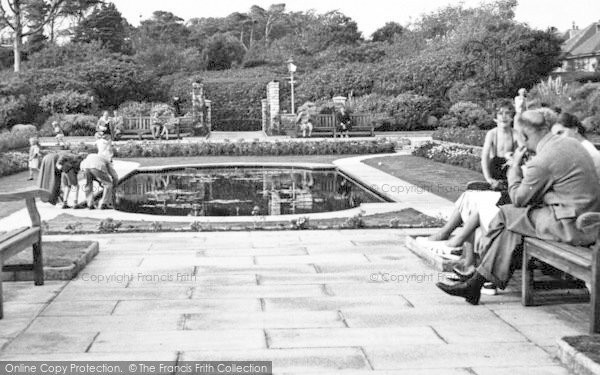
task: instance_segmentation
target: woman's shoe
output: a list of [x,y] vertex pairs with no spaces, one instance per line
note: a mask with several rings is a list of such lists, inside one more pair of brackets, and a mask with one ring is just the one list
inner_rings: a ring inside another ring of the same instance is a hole
[[498,293],[497,288],[495,284],[491,282],[486,282],[481,289],[481,294],[490,295],[497,295]]

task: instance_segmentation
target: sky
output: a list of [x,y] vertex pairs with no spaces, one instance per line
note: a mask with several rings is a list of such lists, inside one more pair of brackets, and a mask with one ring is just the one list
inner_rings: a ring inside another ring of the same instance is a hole
[[[198,17],[224,17],[234,12],[247,12],[253,4],[266,8],[275,3],[286,3],[286,11],[306,11],[314,8],[319,14],[332,10],[338,10],[355,20],[364,37],[369,37],[377,29],[387,22],[394,21],[403,25],[407,25],[424,14],[446,6],[462,3],[467,6],[476,6],[489,0],[350,0],[343,1],[331,0],[193,0],[112,0],[123,15],[131,24],[138,25],[141,20],[149,18],[155,10],[169,11],[186,20]],[[552,25],[560,30],[568,30],[574,21],[581,29],[596,21],[600,21],[600,0],[520,0],[516,12],[516,17],[519,21],[528,23],[532,27],[544,29]]]

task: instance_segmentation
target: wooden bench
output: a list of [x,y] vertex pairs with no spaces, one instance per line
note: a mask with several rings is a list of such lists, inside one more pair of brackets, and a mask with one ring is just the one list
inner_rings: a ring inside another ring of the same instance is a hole
[[[34,285],[44,285],[44,280],[42,250],[41,220],[35,202],[35,197],[42,197],[46,199],[50,198],[50,192],[46,190],[35,188],[31,188],[10,193],[0,193],[0,202],[24,200],[26,204],[32,224],[31,227],[26,227],[12,231],[0,236],[0,268],[4,271],[10,272],[21,271],[34,271]],[[23,265],[9,265],[3,266],[5,261],[16,254],[30,247],[32,245],[33,255],[33,264]],[[2,280],[0,276],[0,320],[3,316]]]
[[[122,131],[121,131],[119,139],[124,138],[137,138],[141,140],[145,137],[149,138],[153,138],[152,133],[152,117],[128,117],[124,118]],[[178,140],[184,136],[189,136],[194,134],[194,121],[193,117],[187,116],[181,117],[169,117],[159,118],[161,122],[168,130],[169,138],[174,137]]]
[[[313,126],[311,137],[322,137],[331,136],[335,138],[336,136],[341,135],[337,129],[338,125],[335,113],[333,114],[327,114],[312,116],[311,119]],[[352,122],[352,126],[348,133],[349,136],[357,135],[360,136],[374,136],[374,125],[369,114],[352,114],[350,117]],[[296,127],[296,137],[303,135],[298,124]]]
[[[522,305],[527,306],[534,305],[534,279],[531,264],[534,258],[550,265],[586,282],[589,288],[591,309],[590,322],[590,333],[595,334],[600,333],[600,240],[590,247],[572,246],[565,243],[546,241],[535,238],[525,237],[522,262]],[[597,222],[590,227],[586,227],[585,220],[587,216],[583,214],[577,221],[577,227],[585,231],[592,230],[597,231]]]

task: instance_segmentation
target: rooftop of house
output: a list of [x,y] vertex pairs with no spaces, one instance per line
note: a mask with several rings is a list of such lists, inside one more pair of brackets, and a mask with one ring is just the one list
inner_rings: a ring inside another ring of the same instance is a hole
[[568,56],[572,57],[588,55],[600,54],[600,20],[599,22],[595,22],[583,29],[579,30],[574,24],[572,29],[568,31],[565,35],[568,39],[564,43],[562,47],[563,52]]

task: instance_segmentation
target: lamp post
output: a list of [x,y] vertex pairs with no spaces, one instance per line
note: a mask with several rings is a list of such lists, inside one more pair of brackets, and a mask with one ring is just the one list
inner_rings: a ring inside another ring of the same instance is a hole
[[296,71],[297,67],[293,64],[293,60],[291,57],[287,62],[287,66],[288,70],[290,73],[291,95],[291,114],[295,114],[294,93],[294,72]]

